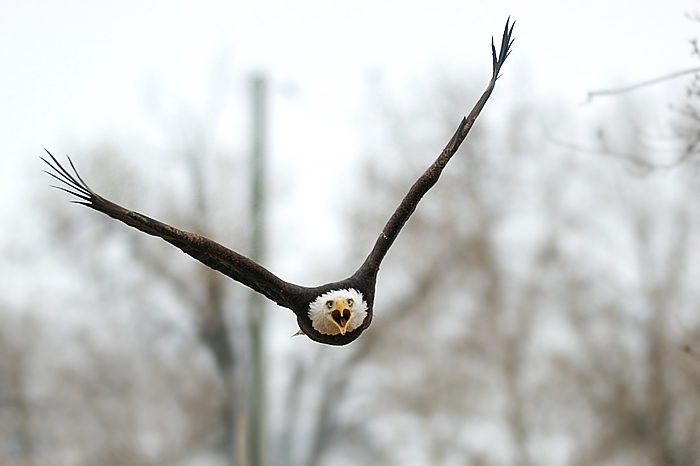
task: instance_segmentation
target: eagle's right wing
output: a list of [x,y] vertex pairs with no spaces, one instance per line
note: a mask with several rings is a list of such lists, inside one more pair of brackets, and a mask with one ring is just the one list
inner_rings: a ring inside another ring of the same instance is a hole
[[68,160],[72,169],[72,173],[62,166],[47,149],[51,161],[41,158],[52,170],[45,172],[56,179],[65,186],[54,186],[81,199],[73,202],[84,205],[107,215],[143,232],[163,239],[197,260],[260,293],[280,305],[292,309],[292,304],[304,288],[284,281],[256,262],[207,238],[200,235],[183,231],[141,214],[124,208],[98,195],[82,180],[70,158]]

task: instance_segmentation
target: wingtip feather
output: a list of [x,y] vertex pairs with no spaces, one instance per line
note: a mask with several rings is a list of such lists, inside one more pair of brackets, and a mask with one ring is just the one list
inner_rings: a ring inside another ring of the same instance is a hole
[[501,77],[500,70],[506,60],[511,53],[514,40],[512,36],[513,31],[516,21],[511,22],[511,17],[509,16],[506,22],[503,33],[500,48],[501,49],[497,52],[495,48],[494,38],[492,36],[492,41],[491,46],[492,48],[493,72],[492,78],[494,81]]
[[52,185],[52,187],[59,189],[81,199],[80,203],[88,206],[92,204],[95,195],[92,191],[80,176],[74,164],[67,154],[66,157],[74,174],[62,166],[60,162],[45,148],[44,149],[52,161],[40,156],[40,159],[47,164],[51,171],[43,170],[47,174],[60,182],[66,187]]

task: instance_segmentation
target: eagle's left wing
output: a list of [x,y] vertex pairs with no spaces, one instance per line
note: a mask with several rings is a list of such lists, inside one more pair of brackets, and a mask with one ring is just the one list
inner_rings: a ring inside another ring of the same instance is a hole
[[444,168],[463,142],[490,96],[500,75],[500,70],[511,50],[513,29],[515,22],[510,25],[510,17],[505,26],[499,52],[497,52],[492,39],[492,76],[486,89],[467,117],[463,118],[455,133],[442,152],[430,167],[418,178],[388,221],[376,242],[372,250],[361,267],[358,273],[372,276],[376,274],[383,259],[404,225],[415,210],[420,200],[437,182]]
[[207,238],[200,235],[183,231],[134,211],[126,209],[98,195],[82,180],[72,161],[68,158],[72,172],[63,167],[47,149],[51,161],[41,158],[52,170],[46,172],[64,185],[56,187],[73,195],[80,199],[72,202],[84,205],[98,211],[152,236],[159,237],[175,246],[195,259],[264,295],[279,305],[293,309],[292,304],[304,288],[284,281],[256,262]]

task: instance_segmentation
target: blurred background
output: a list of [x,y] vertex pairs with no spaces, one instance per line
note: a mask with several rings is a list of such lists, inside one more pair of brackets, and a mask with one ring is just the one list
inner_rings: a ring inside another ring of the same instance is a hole
[[[588,92],[615,89],[700,66],[694,39],[700,36],[700,3],[693,1],[419,1],[99,2],[2,1],[0,13],[0,466],[164,465],[201,466],[262,465],[700,465],[700,80],[691,73],[631,92],[589,97]],[[195,262],[171,246],[70,202],[42,171],[43,146],[60,158],[69,153],[92,188],[119,204],[184,229],[201,233],[248,255],[255,235],[266,244],[262,262],[285,280],[311,286],[344,278],[357,268],[407,189],[434,159],[487,84],[491,70],[490,37],[499,40],[507,17],[516,20],[514,49],[489,104],[438,185],[429,192],[387,256],[379,276],[373,326],[347,348],[326,347],[297,336],[294,314],[265,302],[260,336],[251,331],[259,315],[247,289]],[[257,136],[264,159],[264,234],[252,230],[252,160]],[[264,124],[255,136],[256,107]]]

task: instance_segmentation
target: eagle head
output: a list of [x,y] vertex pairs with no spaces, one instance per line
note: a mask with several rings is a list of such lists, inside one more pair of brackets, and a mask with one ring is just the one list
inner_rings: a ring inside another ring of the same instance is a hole
[[360,292],[354,289],[342,289],[340,290],[332,290],[317,297],[309,306],[308,314],[314,329],[323,334],[330,335],[345,334],[352,331],[361,326],[367,315],[368,306]]

